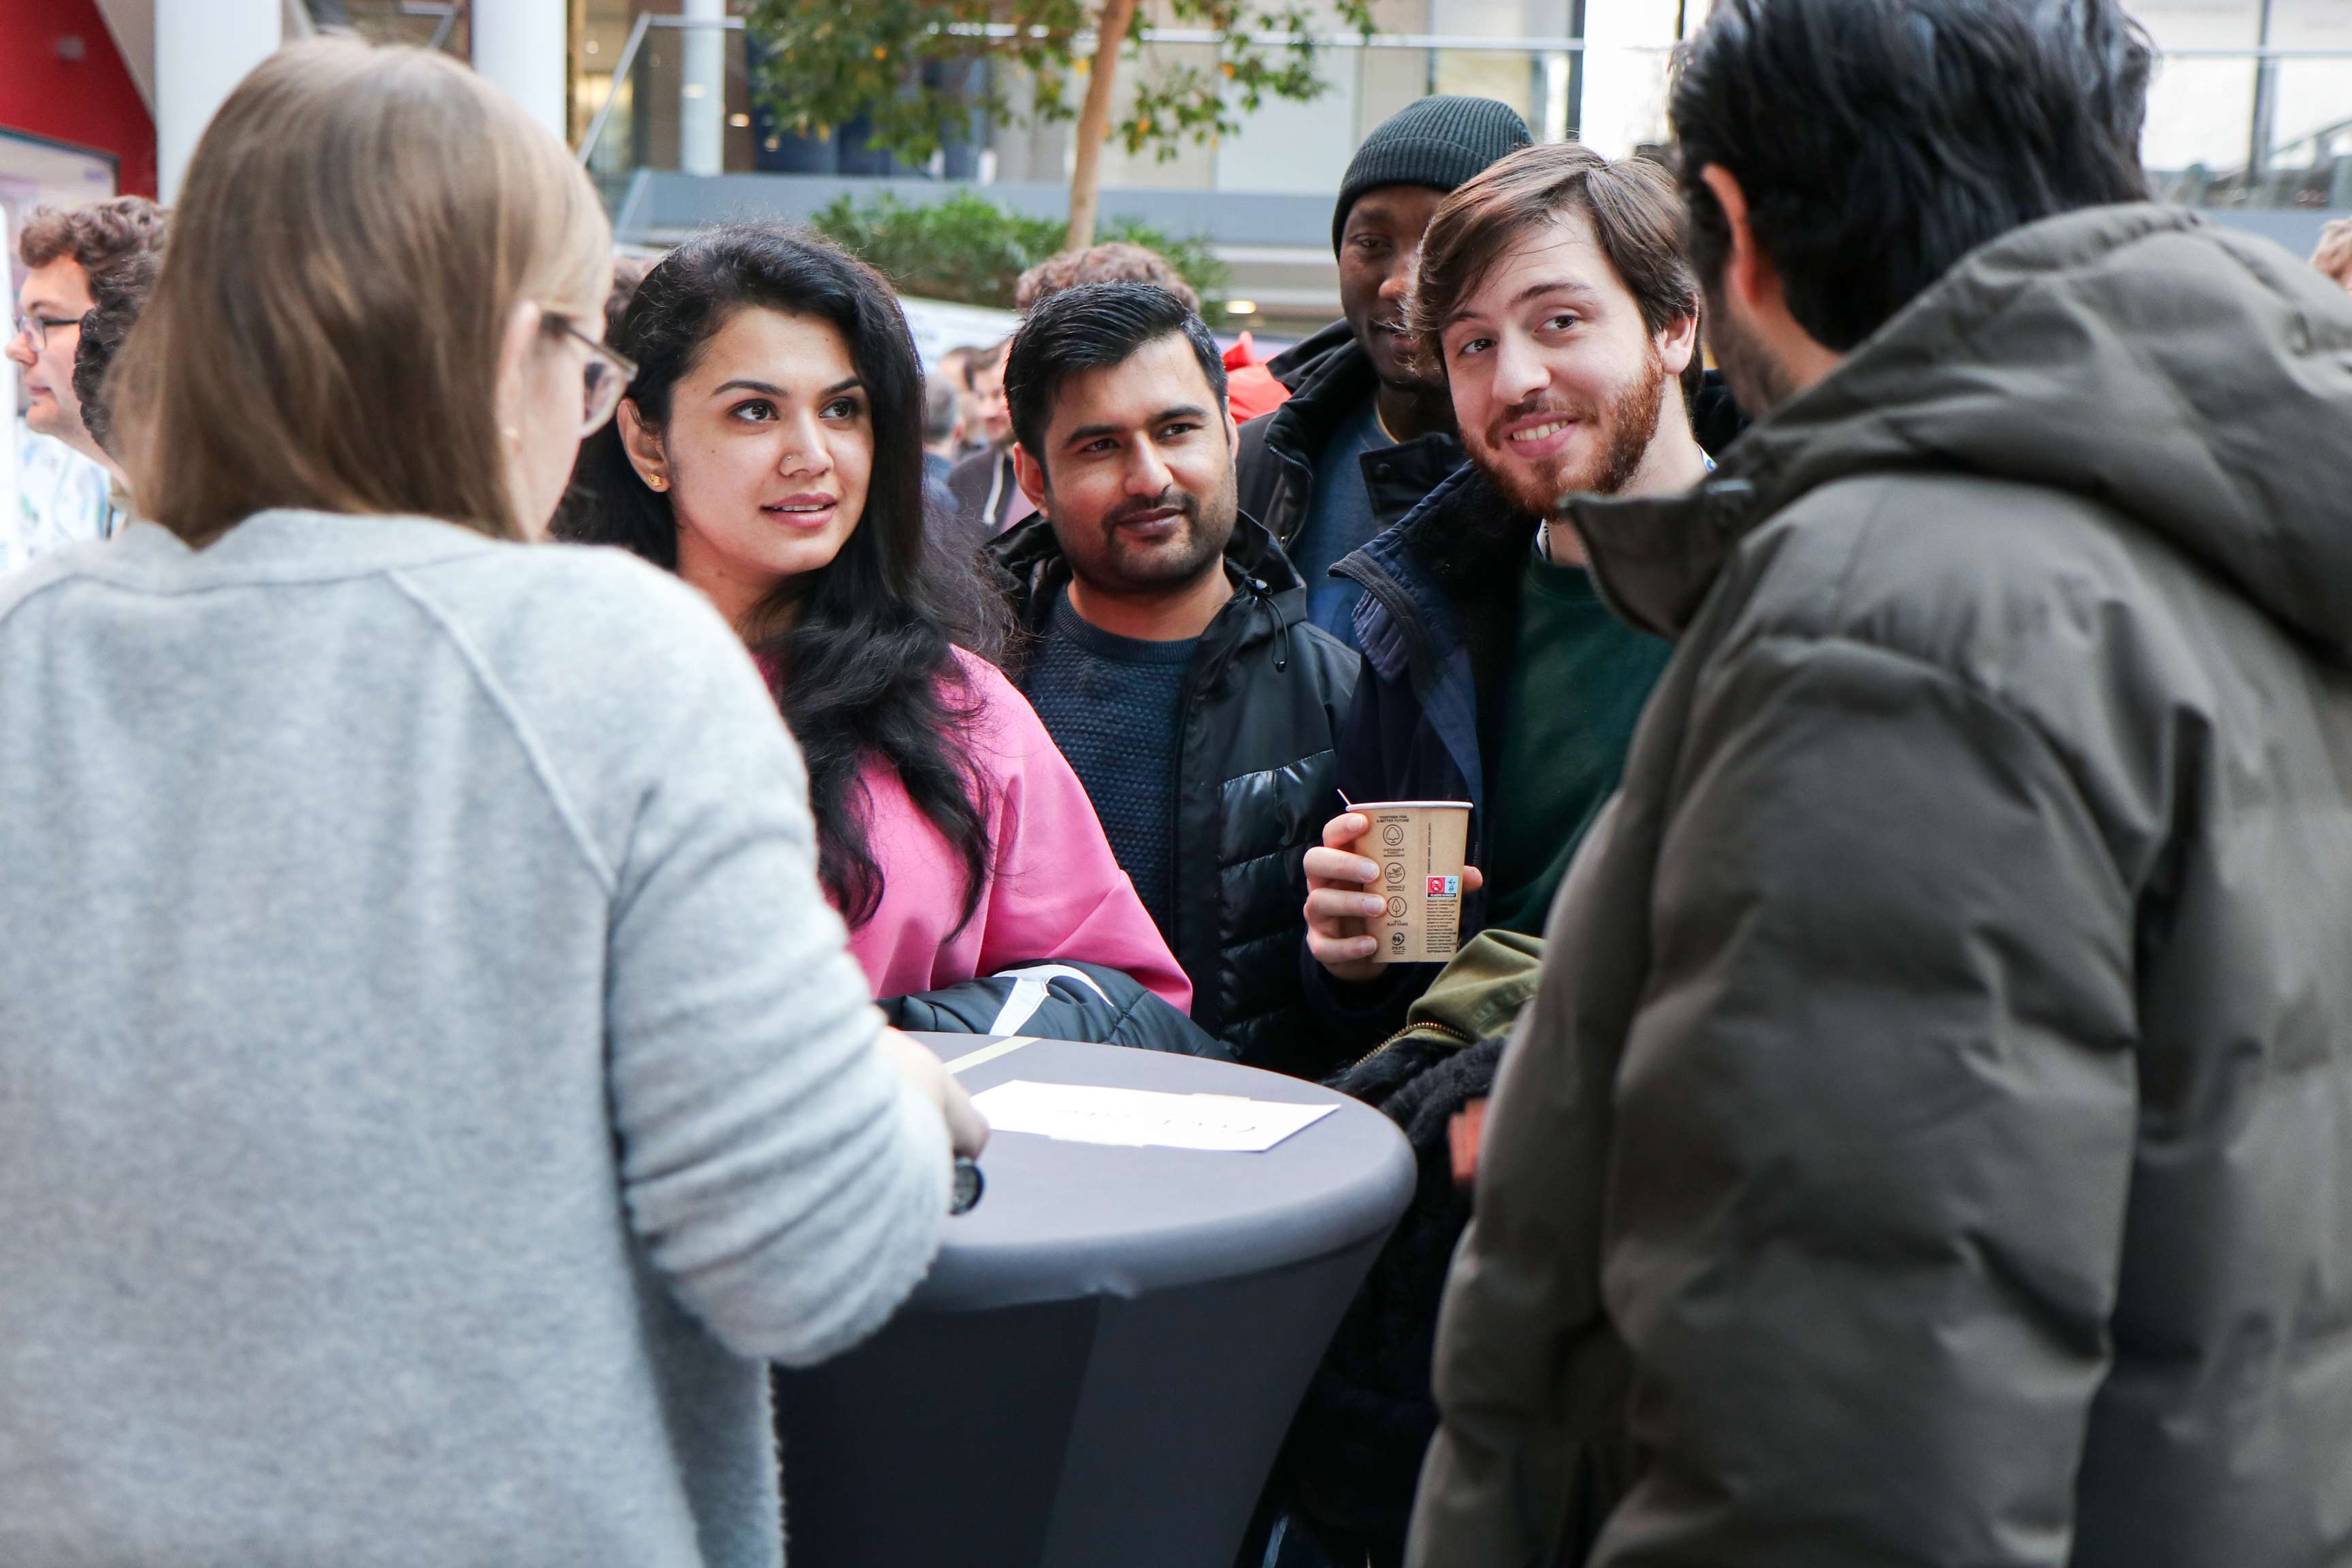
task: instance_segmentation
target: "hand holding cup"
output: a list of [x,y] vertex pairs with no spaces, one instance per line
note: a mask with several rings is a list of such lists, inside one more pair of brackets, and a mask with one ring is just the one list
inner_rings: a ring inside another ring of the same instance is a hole
[[[1304,862],[1309,889],[1305,906],[1309,953],[1336,979],[1360,983],[1376,977],[1388,960],[1369,925],[1388,916],[1393,894],[1373,890],[1385,880],[1381,865],[1358,850],[1373,826],[1368,807],[1349,808],[1326,824],[1320,846],[1307,849]],[[1465,896],[1484,885],[1479,869],[1465,864],[1460,869],[1461,893]]]

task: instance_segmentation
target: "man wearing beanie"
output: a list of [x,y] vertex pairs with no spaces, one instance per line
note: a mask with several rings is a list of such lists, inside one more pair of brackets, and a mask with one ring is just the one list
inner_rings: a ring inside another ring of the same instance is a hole
[[1237,454],[1240,506],[1276,534],[1308,586],[1308,619],[1354,646],[1353,610],[1361,589],[1329,574],[1330,566],[1402,519],[1465,459],[1445,389],[1414,368],[1402,321],[1426,223],[1442,197],[1532,139],[1525,121],[1506,104],[1476,97],[1436,96],[1418,100],[1379,125],[1358,149],[1339,190],[1332,224],[1345,318],[1278,357],[1267,367],[1293,394],[1281,407],[1243,426]]

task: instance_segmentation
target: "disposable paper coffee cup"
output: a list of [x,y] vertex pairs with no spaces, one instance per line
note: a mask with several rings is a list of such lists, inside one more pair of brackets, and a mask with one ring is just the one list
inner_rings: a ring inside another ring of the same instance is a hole
[[1379,868],[1371,889],[1386,897],[1383,913],[1365,921],[1366,931],[1379,940],[1373,962],[1385,964],[1448,961],[1459,944],[1463,876],[1470,805],[1465,802],[1408,801],[1355,804],[1349,808],[1368,820],[1370,827],[1353,845],[1354,851]]

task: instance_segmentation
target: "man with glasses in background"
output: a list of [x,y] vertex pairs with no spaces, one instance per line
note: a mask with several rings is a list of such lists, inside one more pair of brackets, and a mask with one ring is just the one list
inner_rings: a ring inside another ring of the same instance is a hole
[[111,498],[117,472],[85,426],[72,378],[82,318],[94,306],[93,281],[163,247],[165,215],[153,203],[132,195],[69,209],[37,208],[28,216],[18,237],[17,257],[25,269],[5,354],[17,367],[27,399],[23,420],[31,436],[20,443],[16,514],[0,520],[0,574],[15,571],[56,547],[111,533],[119,512]]

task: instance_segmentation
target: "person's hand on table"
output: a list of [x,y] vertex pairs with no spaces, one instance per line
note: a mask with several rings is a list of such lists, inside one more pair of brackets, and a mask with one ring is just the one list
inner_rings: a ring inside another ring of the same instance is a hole
[[931,1052],[895,1028],[884,1028],[877,1047],[899,1075],[937,1106],[945,1122],[954,1155],[977,1158],[988,1140],[990,1129],[985,1118],[978,1111],[960,1080],[948,1072],[943,1062]]
[[[1305,907],[1309,952],[1334,979],[1359,983],[1377,977],[1382,966],[1371,961],[1378,949],[1378,940],[1364,930],[1364,920],[1380,915],[1385,907],[1385,897],[1367,890],[1380,874],[1376,863],[1355,853],[1352,846],[1370,828],[1367,817],[1351,810],[1333,818],[1324,826],[1322,846],[1307,849],[1303,861],[1309,889]],[[1476,867],[1464,866],[1463,891],[1474,892],[1483,885],[1483,876]]]

